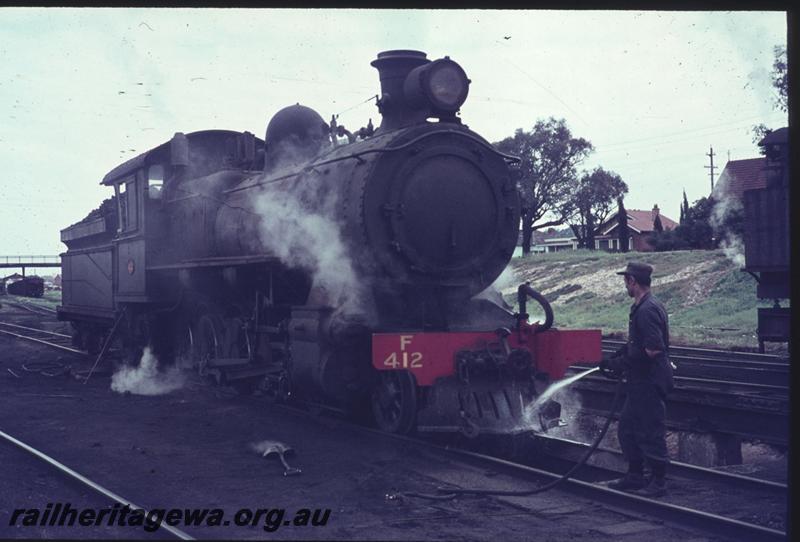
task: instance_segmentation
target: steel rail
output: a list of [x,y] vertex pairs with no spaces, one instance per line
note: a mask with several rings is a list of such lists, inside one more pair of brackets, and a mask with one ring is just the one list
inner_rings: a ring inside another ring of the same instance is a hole
[[[690,526],[717,535],[729,536],[734,539],[745,539],[755,541],[773,541],[786,539],[786,532],[743,521],[616,490],[595,483],[569,478],[564,483],[563,488],[629,514],[632,508],[660,520],[671,522],[679,527]],[[462,459],[485,463],[519,474],[555,480],[562,475],[479,453],[437,444],[409,436],[388,433],[375,429],[354,424],[348,421],[339,421],[350,429],[412,445],[430,449],[445,455],[449,454]],[[310,414],[298,407],[276,404],[272,407],[307,416]]]
[[[788,395],[789,388],[788,384],[783,386],[775,385],[714,379],[683,376],[674,375],[674,379],[676,384],[681,382],[689,384],[698,384],[701,386],[705,386],[709,385],[714,386],[714,391],[719,391],[725,393],[735,392],[737,395],[740,391],[771,392],[781,392]],[[690,386],[685,386],[686,389],[696,389]]]
[[[759,540],[771,541],[776,540],[786,540],[787,532],[715,514],[615,490],[601,485],[570,478],[564,482],[567,488],[606,504],[621,505],[628,513],[633,508],[665,521],[669,521],[684,527],[688,525],[718,535],[730,536],[734,539]],[[464,458],[469,458],[499,466],[521,473],[557,480],[561,475],[528,466],[470,451],[445,448],[449,452]]]
[[65,338],[71,339],[70,335],[65,334],[42,329],[19,325],[6,322],[0,322],[0,325],[23,329],[27,331],[33,331]]
[[27,304],[17,301],[13,301],[8,304],[11,306],[23,309],[34,314],[42,315],[47,316],[52,316],[56,314],[56,311],[47,308],[34,305]]
[[[789,373],[790,369],[788,364],[781,364],[760,362],[730,361],[714,359],[701,359],[678,356],[670,356],[670,360],[677,366],[674,376],[717,379],[734,382],[741,382],[785,386],[789,380]],[[580,363],[575,366],[589,368],[594,365]]]
[[[61,350],[86,356],[87,352],[59,344],[39,338],[26,335],[0,328],[0,333],[22,339],[38,343]],[[25,326],[21,326],[4,322],[0,322],[0,326],[7,326],[13,328],[20,328],[28,332],[33,332],[40,333],[46,336],[55,336],[61,338],[70,338],[70,336],[62,334],[34,328],[30,328]]]
[[[774,360],[752,360],[731,358],[694,356],[688,353],[680,353],[670,352],[669,359],[678,364],[684,363],[701,364],[712,366],[721,366],[737,368],[754,368],[778,370],[788,373],[790,365],[786,361]],[[617,350],[603,347],[603,353],[612,353]]]
[[[703,355],[703,350],[686,348],[671,349],[670,358],[677,367],[675,374],[676,379],[685,378],[704,379],[715,385],[720,382],[727,382],[751,387],[759,385],[772,386],[778,386],[778,388],[763,388],[764,391],[774,390],[780,392],[785,391],[788,385],[790,365],[785,358],[781,358],[759,354],[757,358],[749,357],[747,353],[735,353],[739,357],[731,356],[728,352],[714,351],[714,356]],[[616,349],[609,345],[607,341],[603,341],[603,356],[613,353]],[[586,364],[577,364],[581,366]]]
[[[137,505],[100,485],[63,464],[44,453],[0,430],[0,437],[37,457],[67,475],[77,480],[90,488],[96,492],[118,503],[133,509],[142,509],[147,517],[148,513],[146,509]],[[166,524],[160,523],[159,526],[177,538],[184,540],[195,540],[194,538],[179,529]]]
[[[788,383],[785,385],[763,384],[759,383],[724,380],[719,379],[682,376],[674,373],[673,378],[675,386],[675,390],[684,389],[702,389],[702,391],[718,392],[728,394],[753,393],[776,393],[788,395],[789,388]],[[602,377],[592,375],[583,379],[587,382],[593,382],[602,381]],[[582,366],[573,366],[566,370],[571,373],[578,373],[582,368]]]
[[[670,354],[681,354],[696,357],[717,358],[715,359],[723,358],[750,361],[758,361],[784,363],[788,361],[785,357],[772,354],[763,354],[755,352],[751,352],[730,350],[722,350],[683,346],[674,346],[670,345]],[[603,346],[610,348],[617,348],[625,344],[625,341],[606,339],[602,339]]]
[[[738,486],[746,485],[757,490],[778,493],[781,497],[785,498],[788,492],[788,485],[784,483],[711,469],[677,461],[670,460],[669,468],[670,474],[686,479],[734,484]],[[578,441],[547,435],[534,435],[534,441],[538,440],[545,445],[543,449],[537,446],[536,450],[541,453],[550,454],[546,447],[553,444],[557,447],[557,451],[551,454],[557,459],[570,460],[571,457],[580,457],[589,445]],[[627,465],[621,452],[600,446],[592,457],[603,460],[592,462],[591,458],[587,465],[595,468],[617,473],[621,471],[602,465],[610,459],[620,467]]]

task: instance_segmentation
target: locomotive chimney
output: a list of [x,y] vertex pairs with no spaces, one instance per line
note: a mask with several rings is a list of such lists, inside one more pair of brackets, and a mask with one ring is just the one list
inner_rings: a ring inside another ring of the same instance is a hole
[[380,129],[389,130],[398,128],[418,122],[425,121],[428,111],[410,108],[405,98],[403,86],[407,76],[416,67],[430,63],[423,52],[411,50],[391,50],[379,53],[377,59],[371,62],[372,67],[378,68],[381,86],[381,95],[378,105],[382,118]]

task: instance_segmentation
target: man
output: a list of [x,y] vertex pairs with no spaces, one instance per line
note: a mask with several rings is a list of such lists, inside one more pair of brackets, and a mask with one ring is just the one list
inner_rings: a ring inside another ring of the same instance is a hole
[[[609,487],[620,490],[641,490],[639,494],[654,497],[666,494],[665,477],[666,466],[669,460],[667,451],[665,421],[666,409],[665,398],[673,386],[672,366],[668,358],[669,348],[669,334],[668,317],[663,304],[650,293],[652,266],[639,262],[630,262],[624,270],[616,274],[623,275],[627,294],[635,299],[630,311],[628,341],[615,355],[601,363],[601,369],[606,373],[611,373],[625,377],[626,400],[621,413],[618,428],[618,436],[621,449],[629,464],[626,476],[609,484]],[[644,461],[649,463],[652,475],[648,481],[644,476]]]

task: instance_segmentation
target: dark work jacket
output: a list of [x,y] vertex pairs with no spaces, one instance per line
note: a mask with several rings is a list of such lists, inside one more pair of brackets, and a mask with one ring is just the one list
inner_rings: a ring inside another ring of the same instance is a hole
[[[667,313],[663,304],[648,291],[639,303],[632,306],[630,311],[627,350],[627,378],[630,385],[646,382],[655,384],[664,397],[673,387],[672,369],[669,359],[669,326]],[[645,348],[662,352],[652,359],[646,354]]]

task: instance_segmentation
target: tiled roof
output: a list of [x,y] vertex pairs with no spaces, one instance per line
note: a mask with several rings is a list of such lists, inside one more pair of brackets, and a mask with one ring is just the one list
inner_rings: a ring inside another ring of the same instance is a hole
[[[629,217],[628,225],[633,227],[642,232],[646,232],[653,231],[653,226],[654,218],[651,211],[637,210],[626,210]],[[661,213],[659,214],[662,226],[666,230],[671,230],[678,226],[678,223]]]
[[766,164],[766,157],[729,161],[723,170],[718,180],[714,190],[715,194],[722,194],[735,197],[741,199],[743,192],[750,189],[763,188],[766,186],[766,177],[763,169]]
[[[639,233],[649,232],[653,231],[654,221],[653,211],[645,210],[627,209],[628,221],[628,226]],[[616,229],[617,223],[617,215],[615,214],[608,220],[598,228],[598,233],[604,235],[609,234]],[[671,230],[677,227],[678,223],[661,213],[659,213],[663,230]]]

